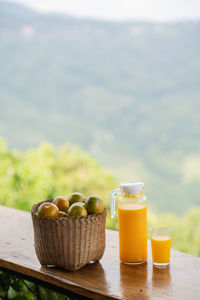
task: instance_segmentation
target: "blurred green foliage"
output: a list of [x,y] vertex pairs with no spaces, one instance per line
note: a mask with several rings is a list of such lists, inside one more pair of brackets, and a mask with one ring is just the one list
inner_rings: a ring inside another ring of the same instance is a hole
[[17,300],[70,300],[75,300],[75,298],[71,296],[64,295],[53,291],[47,288],[45,288],[39,285],[29,281],[22,279],[15,275],[10,274],[6,272],[0,271],[0,299],[5,300],[10,300],[8,299]]
[[0,203],[7,206],[18,208],[23,210],[30,211],[33,204],[60,195],[66,196],[75,191],[81,192],[87,196],[91,194],[99,194],[107,204],[107,199],[110,189],[115,187],[116,184],[114,178],[110,173],[103,170],[98,162],[97,162],[90,156],[79,148],[71,145],[67,144],[57,150],[51,144],[41,144],[38,148],[29,150],[25,152],[13,151],[9,151],[6,146],[5,142],[1,139],[0,144],[0,188],[1,194],[0,199]]
[[146,193],[150,201],[151,208],[164,212],[171,211],[181,214],[188,210],[192,205],[200,205],[199,189],[200,175],[199,168],[195,168],[200,163],[200,120],[199,116],[200,106],[200,21],[164,23],[140,22],[135,21],[125,22],[101,22],[93,20],[72,18],[63,15],[43,14],[19,4],[8,1],[0,1],[0,132],[0,136],[5,136],[10,146],[22,149],[34,147],[46,139],[55,145],[62,145],[66,140],[73,144],[78,144],[100,161],[114,170],[115,174],[124,179],[143,180],[147,185]]
[[[112,174],[102,168],[98,162],[80,148],[67,144],[57,149],[49,144],[42,144],[37,148],[28,150],[23,152],[10,150],[6,147],[5,141],[1,139],[0,144],[0,204],[25,210],[30,211],[33,204],[60,195],[66,196],[75,191],[81,192],[87,196],[91,194],[97,194],[103,198],[107,208],[107,228],[109,228],[117,230],[117,218],[111,219],[109,213],[109,203],[108,198],[110,190],[116,188],[119,184]],[[150,210],[148,218],[149,222],[149,227],[163,225],[172,227],[174,231],[173,247],[182,251],[195,255],[200,256],[200,207],[193,207],[181,217],[171,213],[155,213]]]

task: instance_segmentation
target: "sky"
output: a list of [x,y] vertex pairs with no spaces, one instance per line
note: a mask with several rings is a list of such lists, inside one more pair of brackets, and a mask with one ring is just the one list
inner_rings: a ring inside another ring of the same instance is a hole
[[16,2],[25,4],[31,6],[39,11],[65,13],[73,16],[85,18],[91,18],[103,20],[124,21],[132,19],[141,20],[166,21],[174,21],[186,19],[195,20],[200,18],[200,0],[5,0],[8,2]]

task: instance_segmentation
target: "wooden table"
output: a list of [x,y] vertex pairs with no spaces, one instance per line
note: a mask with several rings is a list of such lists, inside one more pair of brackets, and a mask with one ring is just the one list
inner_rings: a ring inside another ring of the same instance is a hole
[[119,263],[118,254],[118,233],[110,230],[106,230],[107,242],[105,253],[102,260],[98,263],[92,263],[87,265],[75,273],[53,268],[45,268],[40,265],[36,257],[34,249],[31,215],[25,212],[1,206],[0,207],[0,267],[10,270],[53,285],[74,293],[80,295],[93,299],[156,299],[160,300],[175,299],[197,300],[200,299],[200,258],[195,257],[172,249],[171,262],[171,267],[164,269],[159,269],[152,266],[151,260],[150,249],[149,250],[149,262],[145,264],[134,266],[127,265]]

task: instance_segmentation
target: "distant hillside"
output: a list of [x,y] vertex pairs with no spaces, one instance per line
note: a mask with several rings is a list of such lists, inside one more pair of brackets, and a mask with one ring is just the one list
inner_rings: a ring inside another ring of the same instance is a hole
[[192,204],[200,204],[198,185],[200,181],[200,173],[197,169],[200,161],[200,22],[187,22],[167,24],[157,24],[141,22],[114,23],[75,19],[64,15],[40,14],[20,5],[0,1],[0,136],[6,137],[11,147],[24,148],[34,146],[45,139],[58,145],[67,141],[80,145],[96,157],[106,166],[113,169],[119,178],[125,179],[129,178],[145,180],[148,188],[147,192],[154,208],[182,212]]

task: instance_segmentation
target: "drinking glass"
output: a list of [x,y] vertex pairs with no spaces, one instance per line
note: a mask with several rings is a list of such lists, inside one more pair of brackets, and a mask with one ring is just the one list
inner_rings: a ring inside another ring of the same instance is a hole
[[168,227],[153,227],[155,228],[151,228],[151,239],[152,257],[153,265],[160,267],[168,266],[170,262],[171,241],[172,235],[172,229]]

